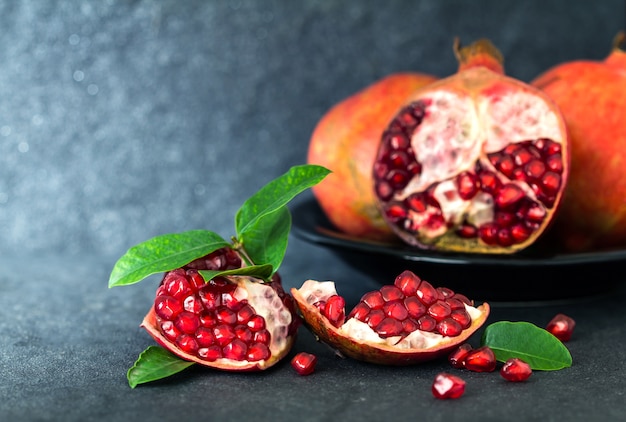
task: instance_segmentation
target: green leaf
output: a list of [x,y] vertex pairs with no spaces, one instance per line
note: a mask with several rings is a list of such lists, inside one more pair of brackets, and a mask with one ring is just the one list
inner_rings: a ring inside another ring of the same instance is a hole
[[206,281],[207,281],[219,276],[247,276],[254,277],[269,281],[274,271],[272,265],[268,264],[264,264],[262,265],[255,265],[239,268],[228,270],[219,271],[209,270],[199,270],[199,272]]
[[330,170],[318,165],[300,165],[292,167],[285,173],[267,184],[247,200],[244,203],[238,211],[235,218],[235,225],[236,233],[238,238],[244,238],[248,231],[258,229],[257,222],[268,214],[272,213],[284,206],[297,195],[303,191],[317,184],[329,174]]
[[194,230],[176,234],[168,234],[155,237],[130,248],[115,264],[109,279],[109,287],[128,285],[138,282],[152,274],[168,271],[181,267],[196,259],[206,255],[230,244],[214,232],[203,230]]
[[194,364],[194,362],[184,360],[174,355],[168,351],[160,347],[154,346],[150,346],[139,355],[137,360],[127,373],[127,377],[130,387],[134,388],[139,384],[145,383],[165,378],[180,372]]
[[280,266],[286,252],[291,226],[291,215],[287,207],[283,206],[261,218],[239,239],[252,262],[259,263],[267,263],[272,265],[275,273]]
[[572,358],[569,351],[562,342],[549,332],[531,323],[525,322],[519,322],[499,321],[486,327],[481,340],[481,344],[489,346],[494,352],[497,360],[503,362],[513,357],[520,358],[530,365],[533,370],[557,370],[572,366]]

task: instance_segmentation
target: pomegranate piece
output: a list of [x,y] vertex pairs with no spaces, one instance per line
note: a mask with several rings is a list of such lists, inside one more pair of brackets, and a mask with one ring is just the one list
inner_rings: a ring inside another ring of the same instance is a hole
[[259,370],[272,366],[288,353],[292,346],[300,319],[295,313],[292,298],[284,292],[278,275],[268,284],[247,276],[218,277],[205,283],[198,270],[225,270],[242,267],[242,261],[233,249],[223,248],[180,268],[167,272],[157,290],[154,305],[145,317],[141,325],[162,346],[183,359],[224,370]]
[[460,344],[464,343],[486,320],[489,313],[489,306],[486,302],[477,307],[466,297],[447,288],[435,287],[412,272],[407,270],[398,275],[392,284],[364,294],[359,302],[346,316],[343,306],[328,310],[328,303],[341,303],[332,281],[307,280],[300,289],[292,288],[291,292],[306,324],[317,337],[344,355],[369,362],[393,365],[407,365],[446,356]]
[[299,375],[308,375],[314,372],[317,362],[317,357],[313,354],[305,352],[300,352],[293,357],[291,361],[291,365],[294,369]]
[[[336,104],[324,114],[317,124],[310,138],[306,163],[320,165],[333,170],[323,181],[312,188],[313,193],[322,210],[331,223],[340,231],[355,238],[385,241],[394,241],[396,237],[380,214],[372,188],[372,168],[381,133],[398,108],[414,90],[436,80],[434,76],[413,72],[388,75]],[[397,166],[406,161],[407,157],[401,152],[391,159]],[[394,142],[404,142],[399,137]]]
[[541,235],[550,223],[559,204],[569,176],[569,141],[565,123],[558,109],[544,92],[504,74],[501,55],[488,40],[480,40],[467,47],[454,46],[460,64],[458,73],[418,89],[398,111],[383,132],[373,167],[374,189],[381,214],[395,233],[406,243],[418,248],[481,253],[512,253],[528,247]]
[[566,342],[570,340],[574,330],[575,326],[575,320],[565,314],[559,313],[552,318],[546,326],[546,330],[553,334],[556,337],[563,342]]
[[459,377],[448,373],[441,373],[436,376],[432,385],[432,393],[435,398],[440,399],[456,399],[461,397],[465,393],[466,382]]
[[464,357],[464,365],[465,369],[475,372],[492,372],[495,370],[497,361],[492,349],[487,346],[483,346],[471,351]]
[[518,358],[510,358],[505,362],[500,371],[501,376],[508,381],[515,382],[519,382],[527,380],[532,374],[532,370],[529,364]]

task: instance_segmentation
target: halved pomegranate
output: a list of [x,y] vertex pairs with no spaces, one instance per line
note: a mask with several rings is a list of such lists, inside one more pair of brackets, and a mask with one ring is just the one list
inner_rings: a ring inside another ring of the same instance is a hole
[[234,371],[246,371],[266,369],[280,360],[291,350],[300,321],[296,313],[292,298],[283,290],[280,278],[276,273],[271,283],[265,283],[261,280],[246,276],[233,276],[217,277],[206,283],[198,270],[226,270],[242,267],[242,261],[236,252],[229,248],[223,248],[207,256],[194,261],[182,268],[167,272],[157,290],[154,305],[146,315],[141,325],[162,346],[183,359],[219,369]]
[[306,280],[299,289],[292,288],[291,292],[305,323],[317,337],[343,355],[359,360],[386,365],[408,365],[430,360],[447,355],[460,344],[464,343],[487,319],[490,309],[488,302],[474,308],[472,300],[447,288],[435,288],[428,281],[422,280],[408,269],[395,278],[394,284],[383,286],[378,290],[366,293],[350,313],[346,315],[343,298],[337,294],[334,281]]
[[534,87],[504,74],[503,57],[492,43],[484,39],[462,48],[456,40],[455,50],[459,63],[458,73],[416,90],[391,121],[384,132],[373,167],[375,192],[382,215],[394,231],[407,243],[417,247],[453,251],[489,253],[513,253],[531,245],[548,226],[559,203],[568,178],[570,150],[566,127],[559,110],[546,94]]

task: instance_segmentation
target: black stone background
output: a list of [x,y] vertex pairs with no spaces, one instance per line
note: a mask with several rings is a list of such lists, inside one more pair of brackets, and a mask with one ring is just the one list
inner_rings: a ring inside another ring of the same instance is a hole
[[[436,373],[451,369],[444,361],[407,368],[382,367],[341,359],[302,329],[293,352],[310,350],[320,357],[316,374],[299,378],[285,360],[265,373],[235,374],[193,368],[168,380],[130,389],[124,375],[139,353],[154,342],[138,325],[152,301],[157,278],[129,287],[107,289],[107,279],[115,260],[131,246],[159,234],[206,228],[231,237],[235,211],[251,193],[292,166],[305,162],[309,137],[317,121],[333,104],[389,73],[410,70],[446,76],[457,71],[451,43],[457,35],[464,44],[488,36],[504,54],[507,73],[527,82],[552,65],[572,59],[603,59],[609,52],[614,35],[626,25],[625,1],[373,1],[120,1],[0,1],[0,399],[0,421],[235,420],[284,421],[349,420],[622,420],[626,417],[624,369],[626,292],[621,289],[602,299],[536,305],[494,306],[490,321],[517,319],[543,324],[556,312],[567,312],[578,320],[576,335],[569,345],[575,365],[558,372],[537,372],[524,384],[507,384],[496,374],[460,373],[469,382],[465,397],[455,401],[435,401],[429,387]],[[328,250],[292,236],[281,272],[287,287],[298,286],[307,278],[349,280],[340,286],[350,304],[379,283],[355,271]]]

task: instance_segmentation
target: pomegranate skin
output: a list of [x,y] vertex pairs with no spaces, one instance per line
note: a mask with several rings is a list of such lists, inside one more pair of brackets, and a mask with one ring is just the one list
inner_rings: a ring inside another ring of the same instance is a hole
[[399,109],[382,134],[373,168],[374,189],[380,212],[388,224],[405,243],[416,248],[468,253],[509,254],[520,251],[535,243],[549,226],[559,207],[569,175],[569,143],[566,125],[556,105],[545,92],[524,82],[505,75],[501,53],[487,40],[483,39],[461,49],[457,41],[455,49],[459,63],[458,72],[415,91]]
[[325,215],[336,228],[347,235],[365,240],[389,242],[398,239],[382,218],[377,208],[372,188],[372,178],[371,169],[381,132],[401,103],[416,89],[436,80],[435,76],[419,73],[406,72],[389,75],[336,104],[322,117],[315,127],[310,140],[307,158],[307,163],[321,165],[333,171],[322,182],[312,188],[312,192]]
[[624,49],[626,34],[620,31],[616,36],[612,50],[603,61],[577,60],[559,64],[547,70],[530,82],[548,94],[559,107],[566,121],[571,140],[571,173],[560,210],[555,219],[549,238],[558,248],[571,252],[617,249],[626,247],[626,98],[626,53]]

